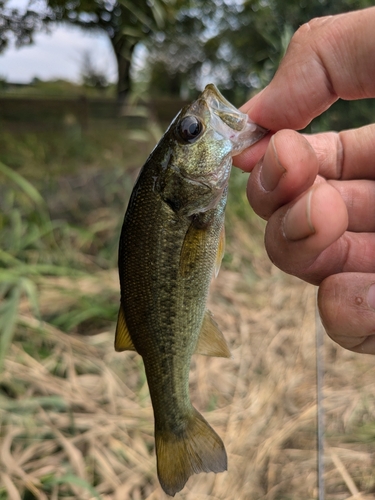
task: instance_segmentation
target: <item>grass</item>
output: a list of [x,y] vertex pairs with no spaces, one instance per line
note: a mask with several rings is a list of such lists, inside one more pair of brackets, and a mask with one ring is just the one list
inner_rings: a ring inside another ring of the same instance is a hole
[[9,95],[27,97],[34,97],[32,96],[42,97],[57,96],[61,98],[76,96],[78,97],[84,95],[88,97],[115,97],[116,93],[116,85],[110,85],[103,89],[97,89],[93,87],[77,84],[64,80],[58,80],[45,81],[38,79],[34,79],[34,82],[28,85],[13,87],[15,86],[5,84],[2,89],[0,86],[0,91],[4,96]]
[[[98,167],[104,170],[111,170],[115,168],[136,169],[144,158],[138,141],[124,140],[124,127],[117,123],[105,121],[83,133],[79,126],[75,124],[68,125],[60,130],[56,131],[43,130],[35,132],[29,130],[12,133],[5,130],[0,133],[0,143],[1,159],[4,164],[10,165],[29,179],[36,181],[45,176],[54,179],[60,175],[74,174],[86,166],[91,168]],[[137,136],[143,142],[149,138],[142,133]],[[132,135],[127,130],[127,134]]]
[[[137,170],[155,141],[144,131],[138,135],[125,130],[93,130],[80,136],[37,134],[31,139],[22,134],[11,135],[1,132],[0,262],[0,500],[66,499],[157,500],[166,498],[156,479],[152,410],[141,358],[134,353],[114,353],[113,338],[119,297],[116,258],[118,236],[123,215]],[[262,245],[264,223],[252,214],[243,194],[247,176],[236,170],[231,180],[227,220],[227,252],[218,278],[213,281],[208,305],[229,342],[233,356],[230,360],[195,356],[192,363],[190,382],[193,402],[224,440],[229,458],[229,471],[220,475],[202,474],[192,477],[176,499],[266,500],[317,499],[316,456],[315,288],[278,271],[269,262]],[[372,499],[375,491],[374,470],[375,402],[373,383],[375,372],[372,358],[351,353],[324,338],[325,373],[324,384],[326,433],[325,476],[327,500]],[[73,148],[69,141],[80,141],[81,147]]]

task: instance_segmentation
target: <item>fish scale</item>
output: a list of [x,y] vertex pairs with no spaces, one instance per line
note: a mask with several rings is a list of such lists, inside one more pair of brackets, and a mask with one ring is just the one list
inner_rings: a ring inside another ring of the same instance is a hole
[[261,138],[267,132],[253,123],[223,98],[215,86],[209,85],[195,102],[181,110],[147,160],[138,177],[127,208],[121,233],[119,251],[119,268],[121,299],[115,342],[116,351],[134,349],[142,356],[154,412],[157,467],[160,484],[166,493],[173,495],[182,489],[190,475],[204,471],[222,472],[227,469],[227,456],[221,439],[191,403],[189,392],[189,370],[193,353],[229,357],[229,351],[223,336],[206,307],[210,281],[222,258],[224,247],[224,215],[232,156]]

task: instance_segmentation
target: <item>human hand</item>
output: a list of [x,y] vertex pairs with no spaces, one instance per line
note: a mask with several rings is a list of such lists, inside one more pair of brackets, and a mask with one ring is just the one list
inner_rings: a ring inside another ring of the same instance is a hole
[[261,92],[242,107],[254,122],[272,131],[262,141],[235,158],[235,165],[252,173],[248,185],[248,198],[255,212],[268,221],[265,237],[266,249],[271,259],[279,268],[308,282],[319,285],[318,304],[322,321],[328,334],[342,346],[356,352],[375,354],[375,125],[336,133],[332,132],[313,135],[301,135],[294,131],[303,128],[339,98],[350,100],[375,96],[375,7],[365,10],[317,19],[301,27],[292,39],[287,52],[272,82]]

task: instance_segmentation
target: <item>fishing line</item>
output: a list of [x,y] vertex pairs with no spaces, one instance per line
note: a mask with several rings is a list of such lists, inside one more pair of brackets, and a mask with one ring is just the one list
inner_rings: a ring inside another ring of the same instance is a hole
[[319,314],[317,303],[316,301],[315,321],[316,335],[316,375],[317,397],[317,472],[318,494],[318,500],[325,500],[324,474],[324,415],[323,400],[324,364],[324,355],[323,351],[324,341],[324,331]]

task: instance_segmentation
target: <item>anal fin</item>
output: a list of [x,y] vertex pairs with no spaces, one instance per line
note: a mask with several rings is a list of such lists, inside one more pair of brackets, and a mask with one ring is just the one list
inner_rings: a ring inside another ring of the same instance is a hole
[[135,351],[136,350],[130,336],[129,330],[128,330],[122,306],[120,304],[116,329],[115,338],[115,350],[119,352],[127,350],[131,350]]
[[207,310],[205,314],[201,330],[196,347],[195,353],[210,356],[223,357],[230,358],[231,354],[225,339],[217,324],[213,318],[212,314]]

